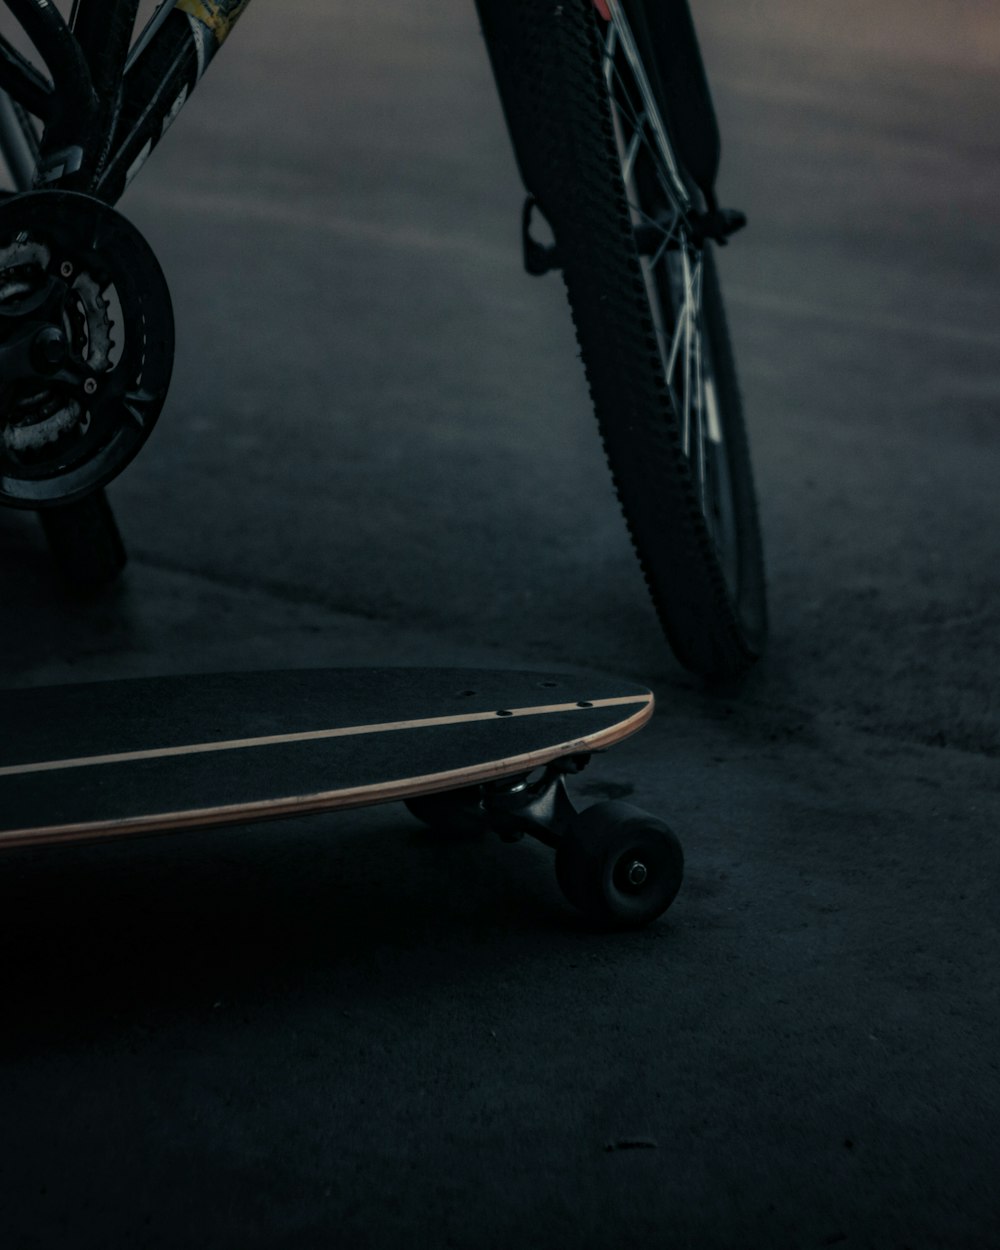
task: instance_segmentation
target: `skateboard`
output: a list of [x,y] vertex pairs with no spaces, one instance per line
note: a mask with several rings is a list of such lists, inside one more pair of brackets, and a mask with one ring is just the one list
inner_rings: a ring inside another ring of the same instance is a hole
[[580,812],[569,797],[565,778],[584,767],[592,753],[611,747],[640,729],[652,716],[654,700],[649,690],[612,679],[548,673],[432,668],[345,668],[144,678],[0,692],[0,848],[69,842],[233,824],[403,800],[416,818],[447,831],[489,828],[509,842],[530,835],[554,848],[557,880],[567,900],[593,919],[618,927],[642,926],[671,904],[681,884],[684,858],[678,840],[665,823],[621,801],[600,802]]

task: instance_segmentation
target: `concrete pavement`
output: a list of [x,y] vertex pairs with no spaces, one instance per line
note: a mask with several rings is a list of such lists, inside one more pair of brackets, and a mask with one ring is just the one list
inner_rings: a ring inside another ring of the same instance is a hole
[[998,1240],[997,879],[998,460],[996,31],[982,4],[847,6],[705,0],[696,13],[723,126],[725,199],[747,209],[752,226],[720,258],[752,434],[770,572],[773,636],[770,654],[739,696],[711,697],[673,663],[658,632],[606,477],[559,282],[524,277],[516,248],[519,188],[470,4],[322,4],[254,5],[122,207],[152,241],[170,281],[179,324],[176,381],[154,440],[110,491],[132,556],[125,584],[106,600],[78,604],[53,584],[32,518],[0,513],[2,670],[6,685],[270,665],[369,662],[574,665],[646,680],[659,696],[655,724],[581,777],[582,796],[628,795],[675,826],[689,857],[686,887],[665,919],[641,934],[610,938],[586,931],[561,901],[544,847],[435,840],[399,808],[114,846],[8,854],[0,878],[3,923],[0,1222],[10,1246],[570,1246],[989,1247]]

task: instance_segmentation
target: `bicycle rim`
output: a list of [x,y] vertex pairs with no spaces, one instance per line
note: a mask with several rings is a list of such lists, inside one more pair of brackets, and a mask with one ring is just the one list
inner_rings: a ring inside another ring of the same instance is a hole
[[[698,196],[675,157],[685,143],[672,144],[668,127],[674,122],[657,103],[643,66],[657,67],[647,47],[634,44],[617,0],[607,0],[617,33],[596,15],[592,0],[476,0],[521,179],[551,226],[598,424],[622,509],[662,626],[680,663],[713,681],[738,677],[760,654],[766,629],[763,565],[749,454],[731,348],[711,251],[696,238]],[[712,127],[681,137],[694,152]],[[638,0],[634,0],[636,17],[645,22]]]

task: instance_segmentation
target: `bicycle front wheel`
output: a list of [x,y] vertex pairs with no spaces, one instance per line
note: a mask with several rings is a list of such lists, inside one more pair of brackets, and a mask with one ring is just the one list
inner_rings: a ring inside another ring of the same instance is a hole
[[766,633],[766,602],[762,550],[749,451],[735,369],[711,246],[703,234],[705,202],[676,157],[672,140],[678,121],[668,116],[649,60],[654,54],[616,4],[610,23],[596,16],[591,0],[519,0],[499,6],[483,0],[480,11],[497,82],[524,181],[552,227],[597,419],[620,501],[661,623],[678,660],[689,669],[715,681],[738,677],[760,656]]

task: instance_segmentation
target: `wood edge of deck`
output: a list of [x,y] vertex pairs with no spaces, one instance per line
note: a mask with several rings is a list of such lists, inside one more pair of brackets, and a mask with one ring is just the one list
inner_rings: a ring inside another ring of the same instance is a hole
[[546,748],[462,769],[455,769],[368,786],[348,787],[322,793],[214,807],[128,817],[113,821],[72,822],[63,824],[0,831],[0,849],[98,840],[253,823],[275,819],[312,815],[402,800],[496,780],[542,767],[564,756],[606,749],[633,735],[652,718],[655,701],[651,692],[638,711],[628,718],[596,733]]

